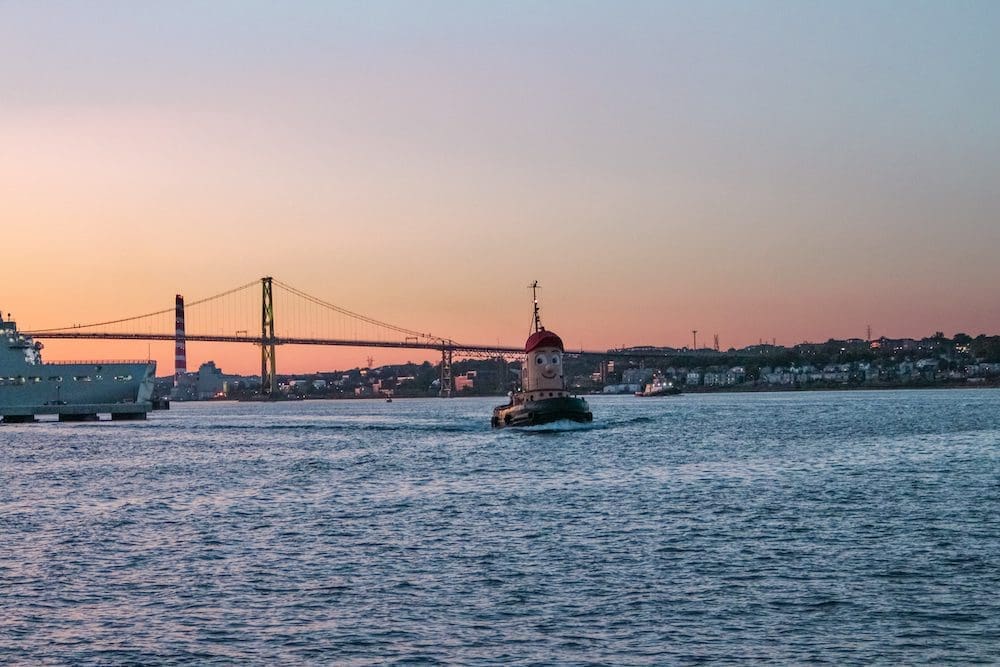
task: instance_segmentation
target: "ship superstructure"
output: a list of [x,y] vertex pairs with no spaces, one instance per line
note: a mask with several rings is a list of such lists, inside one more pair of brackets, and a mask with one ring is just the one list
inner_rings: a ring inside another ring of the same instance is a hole
[[150,409],[156,366],[155,361],[93,361],[44,363],[41,356],[42,344],[19,332],[14,321],[6,320],[0,314],[0,415],[4,422],[32,421],[39,414],[57,414],[62,421],[96,420],[99,413],[110,414],[112,419],[142,419]]

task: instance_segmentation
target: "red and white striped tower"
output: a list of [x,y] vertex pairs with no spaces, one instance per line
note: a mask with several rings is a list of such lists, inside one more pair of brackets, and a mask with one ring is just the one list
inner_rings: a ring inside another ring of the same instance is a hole
[[174,385],[176,388],[187,371],[186,362],[185,321],[184,310],[184,300],[182,295],[178,294],[176,297],[176,320],[175,343],[175,370]]

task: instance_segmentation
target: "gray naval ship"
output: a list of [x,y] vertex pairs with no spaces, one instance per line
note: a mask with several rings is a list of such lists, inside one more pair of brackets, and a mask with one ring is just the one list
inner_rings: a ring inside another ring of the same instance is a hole
[[0,313],[0,415],[6,423],[33,421],[39,414],[56,414],[61,421],[89,421],[98,419],[99,414],[109,414],[113,420],[143,419],[151,408],[151,397],[154,385],[156,365],[154,361],[136,361],[43,363],[41,357],[42,344],[19,332],[15,322],[4,320]]

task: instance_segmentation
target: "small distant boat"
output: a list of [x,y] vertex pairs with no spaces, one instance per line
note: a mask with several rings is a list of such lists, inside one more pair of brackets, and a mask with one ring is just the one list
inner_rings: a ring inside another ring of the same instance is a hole
[[509,403],[494,408],[491,423],[494,428],[528,426],[535,426],[565,420],[581,423],[593,422],[593,416],[586,401],[569,393],[566,389],[562,364],[564,345],[559,336],[541,326],[536,292],[538,285],[536,280],[532,286],[534,298],[534,331],[528,338],[525,345],[526,357],[522,372],[522,388],[510,393]]
[[650,397],[676,395],[681,393],[682,389],[671,380],[667,380],[663,378],[654,378],[653,381],[647,384],[642,391],[635,392],[635,396],[640,397]]

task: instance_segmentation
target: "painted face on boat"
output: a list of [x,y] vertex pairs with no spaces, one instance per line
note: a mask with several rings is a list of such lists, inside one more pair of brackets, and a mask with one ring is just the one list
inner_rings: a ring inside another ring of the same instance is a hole
[[527,389],[531,390],[544,389],[563,389],[563,382],[562,351],[555,347],[542,347],[534,350],[527,355],[529,385]]

